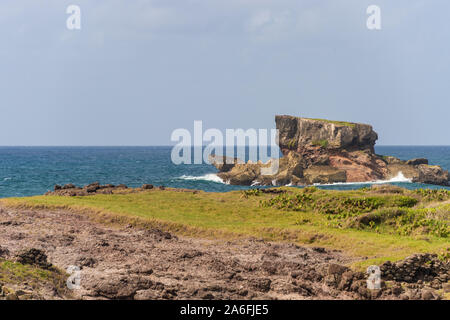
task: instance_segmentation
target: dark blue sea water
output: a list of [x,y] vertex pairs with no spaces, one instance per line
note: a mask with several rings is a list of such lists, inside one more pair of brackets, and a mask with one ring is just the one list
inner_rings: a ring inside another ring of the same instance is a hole
[[[221,183],[214,174],[216,170],[213,166],[205,164],[199,165],[175,165],[170,161],[171,147],[0,147],[0,197],[8,197],[38,195],[52,189],[55,184],[73,183],[77,185],[83,185],[96,181],[115,184],[123,183],[135,188],[145,183],[174,187],[191,188],[209,191],[227,191],[248,188],[239,186],[232,186]],[[428,158],[431,164],[438,164],[446,169],[450,169],[450,146],[380,146],[375,148],[378,154],[391,155],[404,159],[423,157]],[[351,189],[363,187],[368,184],[341,184],[322,187],[329,189]],[[435,186],[406,183],[395,183],[408,188],[417,188],[422,187],[441,188]]]

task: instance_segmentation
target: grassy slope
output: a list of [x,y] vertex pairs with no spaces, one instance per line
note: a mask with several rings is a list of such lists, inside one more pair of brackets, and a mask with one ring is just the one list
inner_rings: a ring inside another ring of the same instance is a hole
[[[188,192],[151,190],[137,193],[106,195],[101,194],[85,197],[40,196],[25,198],[11,198],[1,200],[4,205],[46,208],[63,208],[90,213],[97,221],[119,223],[131,223],[150,227],[158,226],[183,235],[212,238],[232,238],[244,236],[260,237],[269,240],[286,240],[304,244],[342,250],[358,260],[353,266],[362,267],[387,260],[396,260],[401,259],[412,253],[425,252],[444,252],[449,246],[448,237],[431,233],[419,234],[411,232],[407,235],[402,234],[389,223],[361,228],[349,227],[360,212],[349,214],[324,214],[321,210],[328,205],[339,208],[342,199],[353,198],[375,198],[375,203],[384,207],[396,206],[401,195],[391,194],[376,194],[371,191],[333,191],[317,190],[312,193],[310,205],[290,209],[280,208],[269,205],[265,206],[261,203],[277,197],[270,194],[245,194],[239,191],[224,193]],[[448,199],[428,200],[417,194],[407,194],[420,200],[413,209],[425,207],[438,208],[439,218],[443,221],[444,227],[448,229]],[[305,192],[295,188],[286,188],[290,197],[300,195]],[[361,212],[379,212],[372,208],[366,209],[362,208]],[[321,209],[310,207],[317,203],[321,205]],[[411,225],[418,223],[412,220]]]
[[[47,270],[34,266],[28,265],[24,265],[20,263],[2,259],[0,259],[0,297],[8,295],[10,293],[14,293],[17,287],[22,287],[24,283],[33,288],[38,289],[45,283],[48,287],[54,288],[60,295],[69,296],[69,294],[65,286],[66,276],[65,274],[57,270]],[[25,299],[23,295],[21,299]]]

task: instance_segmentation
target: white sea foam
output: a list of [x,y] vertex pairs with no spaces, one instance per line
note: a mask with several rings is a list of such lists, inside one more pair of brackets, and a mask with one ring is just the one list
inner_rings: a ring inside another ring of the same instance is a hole
[[7,181],[13,179],[11,177],[7,177],[3,179],[3,181]]
[[[412,180],[405,177],[401,171],[396,176],[384,182],[403,182],[412,183]],[[381,183],[384,183],[382,180]]]
[[212,182],[221,183],[225,184],[225,182],[219,177],[215,174],[204,174],[206,175],[198,176],[194,176],[182,175],[182,176],[178,178],[184,180],[203,181],[208,181]]
[[[396,182],[411,183],[412,181],[404,176],[402,172],[399,172],[396,176],[388,180],[381,180],[362,182],[341,182],[326,184],[313,184],[319,186],[343,185],[348,185],[371,184],[382,184]],[[212,182],[225,184],[229,184],[229,181],[224,181],[219,177],[215,174],[211,173],[212,174],[206,174],[201,176],[197,176],[183,175],[178,178],[184,180],[201,181],[208,181]],[[255,186],[260,183],[255,180],[251,186]],[[276,186],[276,180],[272,181],[272,185]],[[292,186],[292,183],[288,184]]]
[[383,184],[396,182],[396,183],[400,182],[405,183],[412,183],[412,180],[405,177],[402,172],[399,172],[396,176],[388,180],[380,180],[361,182],[339,182],[327,184],[313,184],[318,186],[337,185],[350,185],[369,184]]

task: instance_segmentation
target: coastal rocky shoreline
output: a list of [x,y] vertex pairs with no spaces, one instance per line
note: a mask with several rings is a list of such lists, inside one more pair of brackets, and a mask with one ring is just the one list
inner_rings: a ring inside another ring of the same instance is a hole
[[[446,186],[450,186],[449,173],[437,165],[430,165],[427,159],[422,158],[406,160],[402,160],[392,156],[379,155],[375,153],[374,148],[378,135],[369,124],[365,124],[279,115],[275,117],[276,127],[279,131],[279,144],[283,157],[278,160],[273,159],[266,163],[259,162],[255,163],[250,161],[246,163],[239,159],[232,159],[222,156],[211,155],[209,160],[219,171],[217,175],[225,182],[234,185],[305,185],[350,182],[370,182],[390,179],[401,176],[413,182]],[[268,174],[271,168],[277,168],[275,161],[278,161],[278,169]]]

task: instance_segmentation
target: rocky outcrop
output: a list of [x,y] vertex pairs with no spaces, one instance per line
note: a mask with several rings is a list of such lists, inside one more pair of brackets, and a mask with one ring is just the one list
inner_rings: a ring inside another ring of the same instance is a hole
[[280,133],[279,141],[279,145],[284,154],[287,151],[294,151],[301,152],[306,147],[319,145],[326,149],[343,149],[345,148],[363,150],[367,149],[374,153],[374,148],[375,142],[378,138],[377,134],[370,125],[346,122],[303,118],[283,115],[275,117],[276,126]]
[[415,158],[417,159],[413,159],[406,161],[406,164],[411,165],[417,165],[424,164],[428,165],[428,159],[422,158]]
[[449,180],[449,175],[448,171],[441,168],[440,166],[434,165],[423,164],[415,165],[408,164],[408,161],[402,161],[398,159],[396,163],[390,164],[387,165],[388,172],[385,178],[389,179],[397,176],[401,173],[405,178],[409,179],[413,182],[440,185],[446,186],[450,185]]
[[387,280],[392,280],[400,282],[415,283],[419,281],[424,282],[430,282],[436,289],[440,289],[445,283],[450,280],[450,265],[449,261],[440,260],[436,254],[422,253],[424,254],[415,254],[403,260],[396,263],[392,263],[388,261],[384,263],[380,266],[383,278]]
[[[118,191],[122,191],[129,188],[127,186],[122,184],[117,186],[112,184],[101,185],[99,182],[93,182],[83,187],[79,187],[71,183],[63,185],[64,186],[58,185],[54,185],[54,191],[48,191],[45,195],[72,196],[84,196],[96,194],[111,194]],[[146,184],[142,186],[142,189],[151,189],[150,186]]]
[[[67,184],[62,186],[58,185],[54,185],[54,191],[48,191],[43,195],[50,196],[73,196],[71,197],[89,196],[99,194],[126,194],[142,192],[154,192],[168,190],[179,192],[186,192],[195,194],[199,192],[199,190],[192,189],[174,188],[167,188],[164,186],[155,186],[151,184],[144,184],[140,187],[136,188],[128,187],[127,185],[123,184],[116,185],[110,184],[101,185],[99,182],[94,182],[89,184],[82,187],[77,186],[73,184]],[[1,249],[0,251],[0,258],[1,256]]]
[[52,265],[47,260],[47,256],[42,250],[34,248],[33,248],[22,251],[17,257],[17,261],[22,264],[26,264],[33,265],[37,266],[43,269],[49,269]]
[[347,181],[347,176],[345,170],[341,170],[330,166],[315,166],[315,165],[308,168],[304,171],[304,175],[305,181],[309,184],[311,184],[320,183],[318,184],[343,182]]
[[[210,161],[219,171],[218,176],[228,183],[236,185],[302,185],[343,182],[366,182],[380,180],[385,180],[401,176],[414,182],[449,186],[449,173],[438,166],[428,164],[428,159],[419,158],[406,161],[390,156],[382,156],[375,154],[374,147],[378,136],[371,125],[356,123],[295,117],[283,115],[275,117],[276,126],[279,131],[279,146],[284,156],[278,160],[273,159],[266,163],[245,163],[239,159],[231,159],[221,156],[211,156]],[[277,172],[272,174],[266,174],[267,168],[275,167],[279,166]]]

